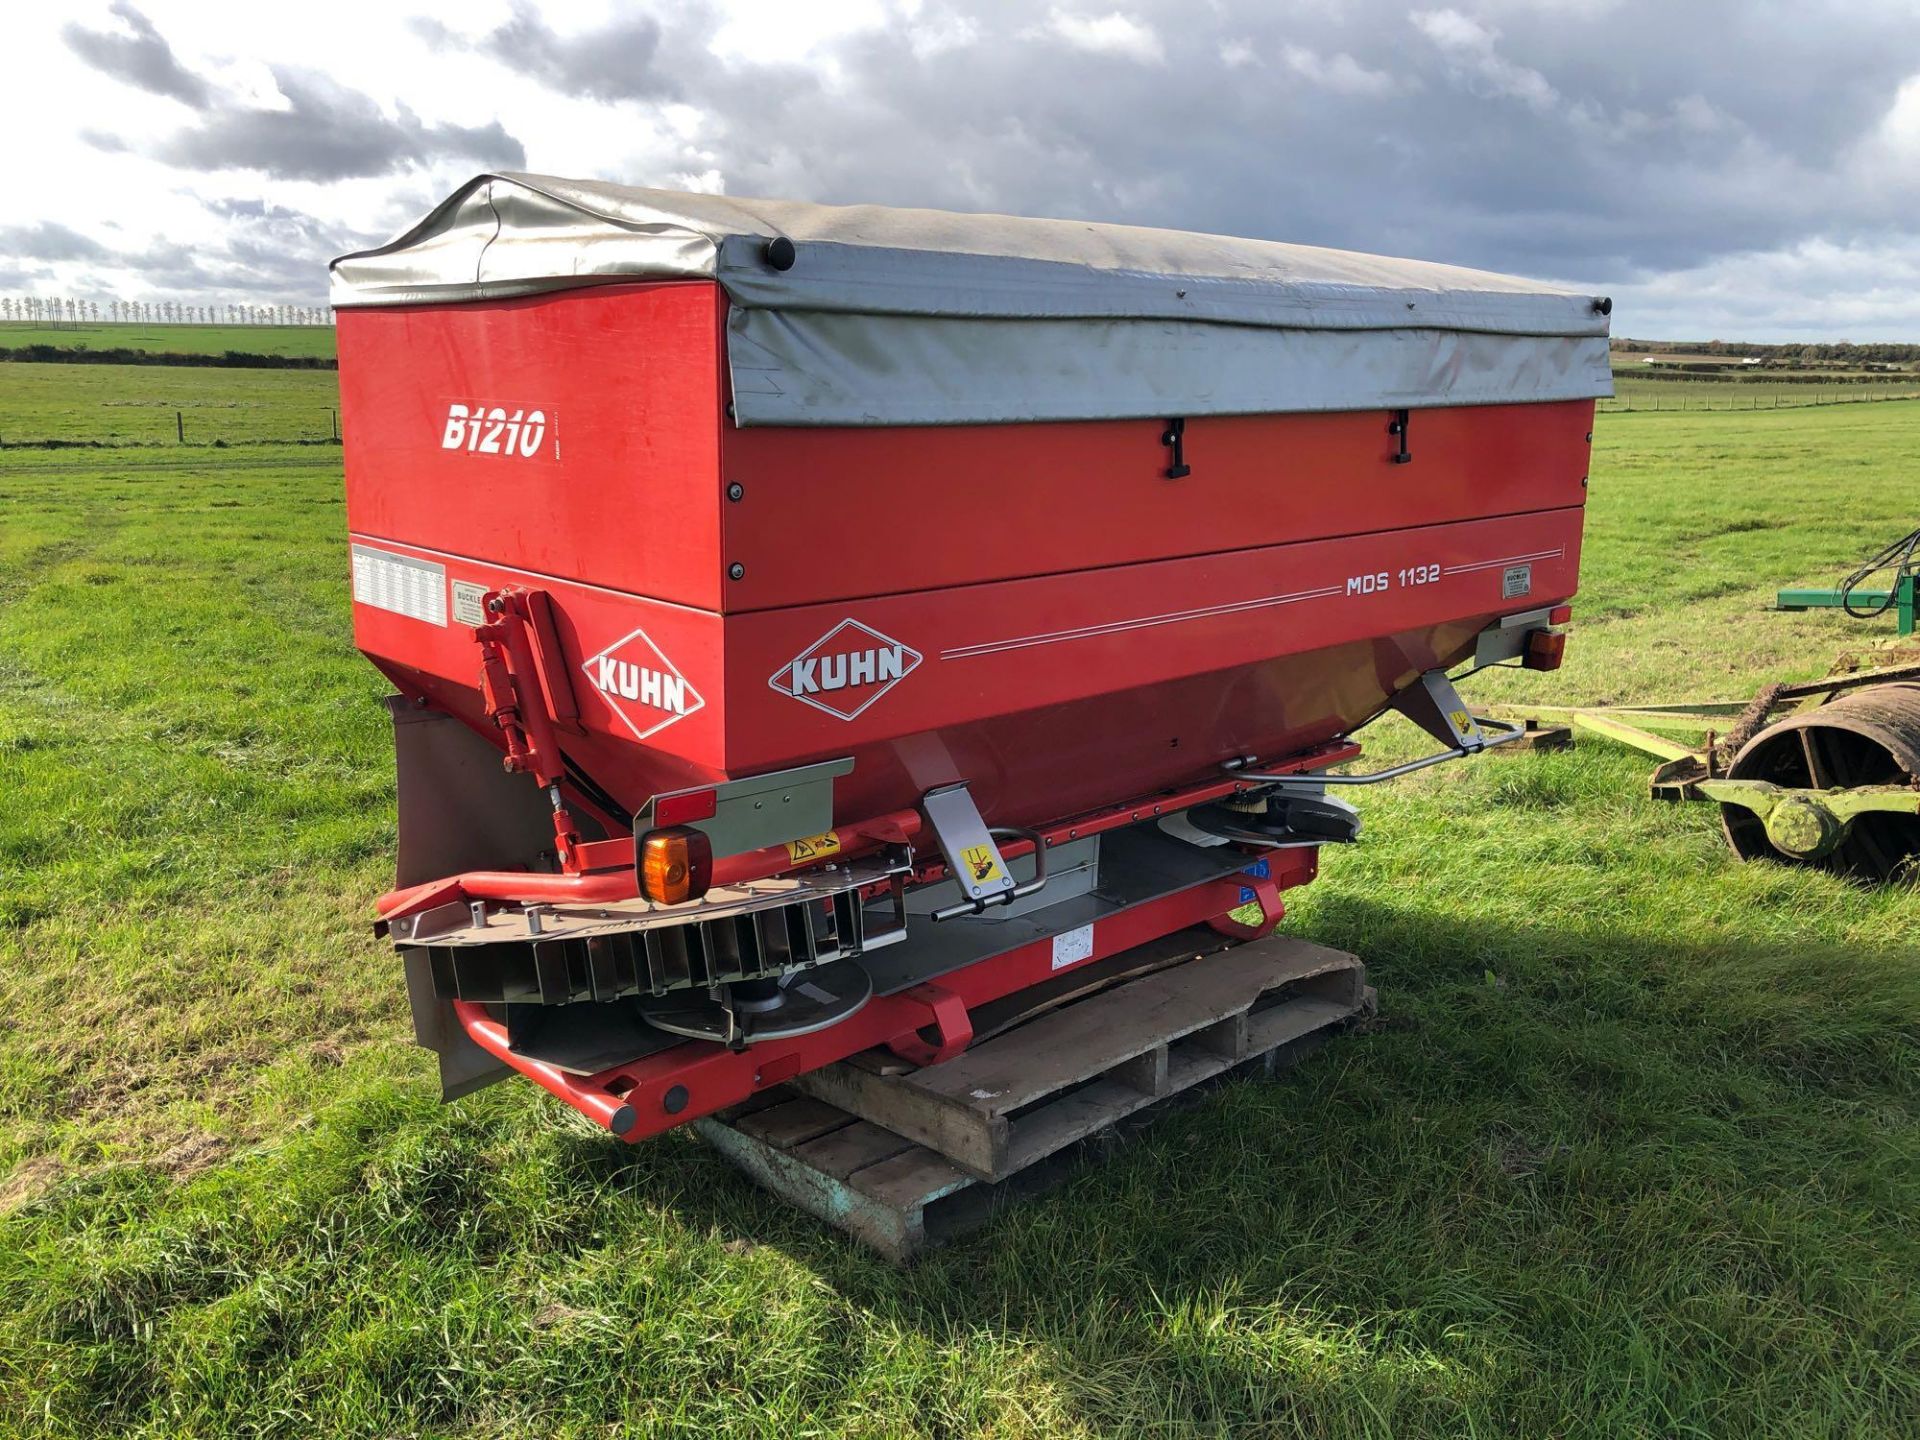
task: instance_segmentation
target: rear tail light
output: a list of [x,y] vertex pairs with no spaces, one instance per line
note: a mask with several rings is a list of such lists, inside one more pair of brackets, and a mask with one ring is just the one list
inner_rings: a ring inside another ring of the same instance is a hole
[[1544,671],[1557,670],[1561,665],[1567,638],[1564,633],[1541,629],[1530,632],[1522,661],[1523,667],[1531,670]]
[[1550,625],[1561,625],[1569,622],[1573,613],[1571,605],[1560,605],[1550,611],[1548,619]]
[[713,857],[710,839],[704,832],[686,826],[650,830],[642,836],[638,849],[637,868],[641,895],[655,903],[676,904],[704,896],[711,882]]

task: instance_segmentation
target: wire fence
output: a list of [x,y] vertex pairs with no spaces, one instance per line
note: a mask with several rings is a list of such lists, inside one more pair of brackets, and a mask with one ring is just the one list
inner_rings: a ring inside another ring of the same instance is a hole
[[78,415],[8,415],[0,409],[0,449],[213,448],[268,445],[337,445],[342,440],[338,408],[295,409],[276,407],[264,412],[242,408],[162,409],[150,406],[125,406],[106,417],[90,413]]
[[1599,400],[1597,408],[1601,413],[1666,412],[1759,411],[1855,404],[1920,398],[1920,379],[1910,384],[1794,384],[1770,385],[1724,384],[1675,385],[1668,387],[1621,386],[1614,398]]

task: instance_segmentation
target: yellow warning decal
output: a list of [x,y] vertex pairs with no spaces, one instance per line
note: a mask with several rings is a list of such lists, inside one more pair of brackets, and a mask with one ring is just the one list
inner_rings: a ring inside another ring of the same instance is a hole
[[828,832],[788,842],[785,847],[789,855],[790,862],[796,864],[808,862],[837,854],[843,848],[836,832]]
[[1477,726],[1471,714],[1463,708],[1450,713],[1449,718],[1458,732],[1465,736],[1472,736],[1478,733]]
[[995,883],[1004,878],[1005,872],[992,847],[987,845],[976,845],[963,848],[961,858],[969,881],[977,887]]

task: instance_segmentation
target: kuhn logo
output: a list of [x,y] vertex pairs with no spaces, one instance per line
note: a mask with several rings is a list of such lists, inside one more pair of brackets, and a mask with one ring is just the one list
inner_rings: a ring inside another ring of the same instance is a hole
[[844,620],[774,673],[769,682],[773,689],[843,720],[855,719],[921,663],[921,653],[855,620]]
[[703,697],[643,630],[636,630],[587,660],[582,668],[595,688],[606,698],[637,739],[643,740],[704,707]]

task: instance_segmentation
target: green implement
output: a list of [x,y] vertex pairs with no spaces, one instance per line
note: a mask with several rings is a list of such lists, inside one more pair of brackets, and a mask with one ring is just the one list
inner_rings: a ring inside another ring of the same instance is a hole
[[1909,786],[1890,785],[1828,790],[1788,789],[1763,780],[1713,779],[1696,782],[1695,789],[1708,799],[1752,811],[1764,825],[1767,840],[1784,855],[1805,861],[1831,856],[1848,837],[1855,820],[1866,814],[1920,815],[1920,793]]
[[1916,580],[1912,574],[1903,576],[1894,591],[1857,589],[1849,591],[1831,588],[1785,589],[1778,591],[1775,608],[1782,611],[1800,611],[1823,608],[1848,608],[1851,614],[1856,608],[1874,615],[1891,608],[1897,617],[1897,633],[1902,637],[1914,635],[1916,628]]
[[[1640,750],[1661,761],[1649,779],[1652,798],[1717,802],[1729,845],[1739,857],[1803,864],[1860,880],[1880,882],[1920,877],[1920,665],[1910,663],[1766,687],[1749,703],[1713,700],[1618,706],[1526,706],[1526,717],[1545,715],[1569,726],[1577,737],[1595,736]],[[1691,743],[1660,734],[1652,726],[1700,737]]]

